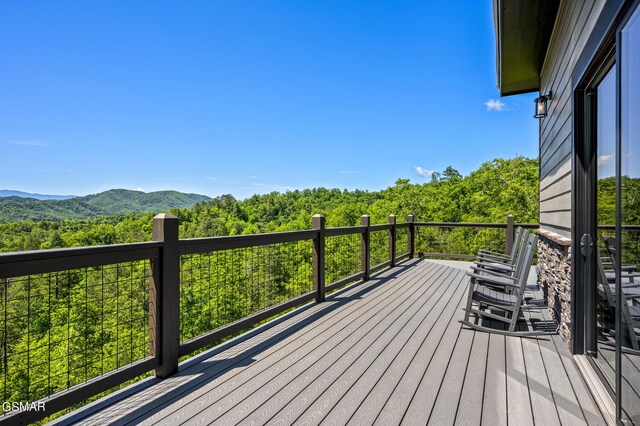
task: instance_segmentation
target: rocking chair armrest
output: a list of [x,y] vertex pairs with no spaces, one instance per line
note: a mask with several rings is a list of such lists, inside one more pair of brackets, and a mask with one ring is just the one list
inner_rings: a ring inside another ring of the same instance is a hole
[[507,275],[488,270],[479,270],[472,267],[474,270],[474,272],[469,272],[466,274],[474,278],[481,279],[492,279],[495,281],[496,278],[503,278],[513,282],[517,282],[517,278]]
[[504,253],[500,252],[483,249],[480,249],[479,252],[480,253],[491,255],[494,255],[498,257],[510,257],[510,256]]
[[494,275],[499,276],[507,277],[511,279],[515,280],[515,278],[508,274],[513,271],[504,272],[496,271],[490,269],[486,269],[474,264],[470,266],[470,270],[471,268],[475,273],[479,273],[480,272]]
[[482,262],[474,262],[475,265],[474,269],[484,269],[482,270],[488,269],[501,270],[509,272],[513,272],[516,268],[512,265],[506,264],[497,264],[493,262],[486,263]]
[[480,282],[485,282],[490,284],[494,286],[508,287],[515,288],[519,288],[518,284],[500,281],[495,279],[494,277],[483,275],[474,274],[468,273],[469,276],[475,279]]
[[480,254],[476,256],[476,260],[481,261],[488,261],[498,263],[511,263],[511,259],[509,258],[499,258]]

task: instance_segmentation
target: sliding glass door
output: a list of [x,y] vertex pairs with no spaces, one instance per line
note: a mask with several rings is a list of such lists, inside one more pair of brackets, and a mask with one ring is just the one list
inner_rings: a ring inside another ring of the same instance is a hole
[[612,36],[600,47],[592,64],[588,67],[576,92],[575,179],[574,230],[578,252],[575,259],[574,280],[579,327],[584,333],[577,332],[574,337],[579,341],[573,349],[586,355],[615,402],[616,416],[621,423],[640,425],[640,9],[634,1],[635,8],[629,7],[611,32]]
[[618,38],[619,115],[620,125],[618,165],[619,215],[618,219],[621,225],[617,227],[618,250],[621,252],[618,261],[621,272],[615,282],[618,307],[617,315],[619,339],[618,354],[619,375],[618,382],[619,403],[623,420],[640,425],[640,226],[640,9],[637,9],[623,26]]

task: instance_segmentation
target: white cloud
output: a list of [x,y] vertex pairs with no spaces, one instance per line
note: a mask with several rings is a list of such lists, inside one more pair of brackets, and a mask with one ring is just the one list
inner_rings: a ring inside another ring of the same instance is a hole
[[415,171],[419,176],[427,178],[432,176],[434,172],[433,170],[427,170],[420,166],[417,166],[413,168]]
[[506,110],[506,104],[500,100],[498,99],[490,99],[483,104],[487,107],[487,111],[496,111],[498,112]]
[[613,161],[614,157],[614,155],[612,154],[610,155],[600,155],[597,160],[597,165],[598,167],[603,166],[609,164]]
[[46,142],[37,140],[10,140],[9,143],[14,145],[29,146],[34,146],[43,147],[48,146],[50,145]]
[[139,187],[134,190],[136,191],[145,192],[143,188]]

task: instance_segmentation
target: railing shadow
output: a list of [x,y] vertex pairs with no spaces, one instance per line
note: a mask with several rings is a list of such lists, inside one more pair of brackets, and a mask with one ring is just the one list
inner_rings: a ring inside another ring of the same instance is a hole
[[[328,296],[322,304],[308,304],[270,322],[194,357],[181,364],[179,373],[163,380],[150,378],[115,393],[60,419],[55,423],[62,425],[73,424],[91,416],[91,420],[100,422],[119,417],[115,424],[138,423],[151,417],[170,405],[234,369],[248,366],[257,360],[256,355],[282,341],[296,332],[330,315],[338,309],[365,296],[388,283],[422,261],[424,259],[411,259],[398,264],[392,269],[379,272],[365,282],[360,281],[345,287]],[[268,334],[270,330],[274,333],[257,344],[249,341],[257,336]],[[234,347],[241,350],[233,356],[217,357]],[[309,315],[305,316],[300,315],[313,308],[318,309]],[[294,322],[289,326],[283,326],[288,321]],[[117,404],[126,399],[127,404]]]

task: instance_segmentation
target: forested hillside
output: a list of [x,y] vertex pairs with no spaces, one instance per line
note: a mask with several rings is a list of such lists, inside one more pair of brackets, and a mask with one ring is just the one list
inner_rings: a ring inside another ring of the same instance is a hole
[[[149,356],[149,261],[143,260],[4,279],[0,300],[4,308],[5,366],[0,373],[0,390],[6,401],[33,401]],[[538,218],[537,181],[538,166],[536,160],[518,157],[510,160],[495,159],[465,177],[450,167],[423,184],[400,178],[393,186],[378,192],[318,188],[253,196],[244,200],[225,195],[195,204],[192,208],[171,209],[180,219],[180,237],[194,237],[256,233],[310,228],[312,214],[325,213],[329,227],[359,224],[361,214],[371,214],[373,223],[386,223],[391,212],[404,222],[408,213],[414,213],[419,221],[461,221],[504,222],[507,214],[513,214],[518,222],[536,223]],[[184,341],[272,306],[312,292],[312,242],[307,240],[272,245],[180,256],[180,341]],[[22,221],[0,224],[0,252],[145,241],[150,240],[154,213],[164,211],[150,201],[146,204],[153,212],[75,220],[49,221]],[[472,253],[480,246],[496,249],[504,248],[503,231],[464,229],[445,231],[424,229],[416,233],[416,249],[418,253],[430,250],[442,253]],[[326,246],[326,281],[330,283],[358,272],[361,265],[353,254],[360,252],[360,236],[347,235],[329,240]],[[382,264],[388,257],[388,233],[384,231],[371,234],[370,257],[372,265]],[[109,193],[91,198],[91,212],[132,206],[126,192],[118,202]],[[443,249],[440,243],[453,244]]]
[[[497,159],[483,164],[475,171],[464,177],[450,166],[441,173],[435,173],[428,182],[413,183],[408,179],[398,179],[393,187],[377,192],[317,188],[253,196],[244,200],[237,200],[231,195],[224,195],[211,200],[198,202],[191,208],[168,209],[160,205],[161,193],[149,193],[145,202],[131,202],[132,191],[115,190],[89,197],[85,204],[75,203],[69,210],[71,216],[91,213],[96,216],[105,216],[92,219],[52,221],[25,221],[0,224],[0,252],[145,241],[150,240],[152,220],[155,213],[170,211],[180,217],[180,234],[181,238],[257,233],[310,228],[312,214],[321,213],[327,215],[327,226],[358,225],[361,214],[371,214],[373,223],[385,223],[391,213],[398,215],[398,221],[403,221],[408,213],[414,213],[419,221],[482,222],[504,222],[507,214],[513,214],[517,222],[534,223],[538,221],[538,163],[536,159],[517,157],[512,159]],[[150,213],[107,216],[102,211],[121,212],[141,205]],[[61,201],[56,203],[71,202],[88,198]]]
[[27,221],[56,221],[68,219],[82,219],[123,214],[164,211],[174,208],[188,208],[199,202],[210,200],[210,198],[200,194],[188,194],[172,191],[146,192],[120,189],[115,189],[95,194],[67,199],[47,200],[14,196],[0,197],[0,222]]

